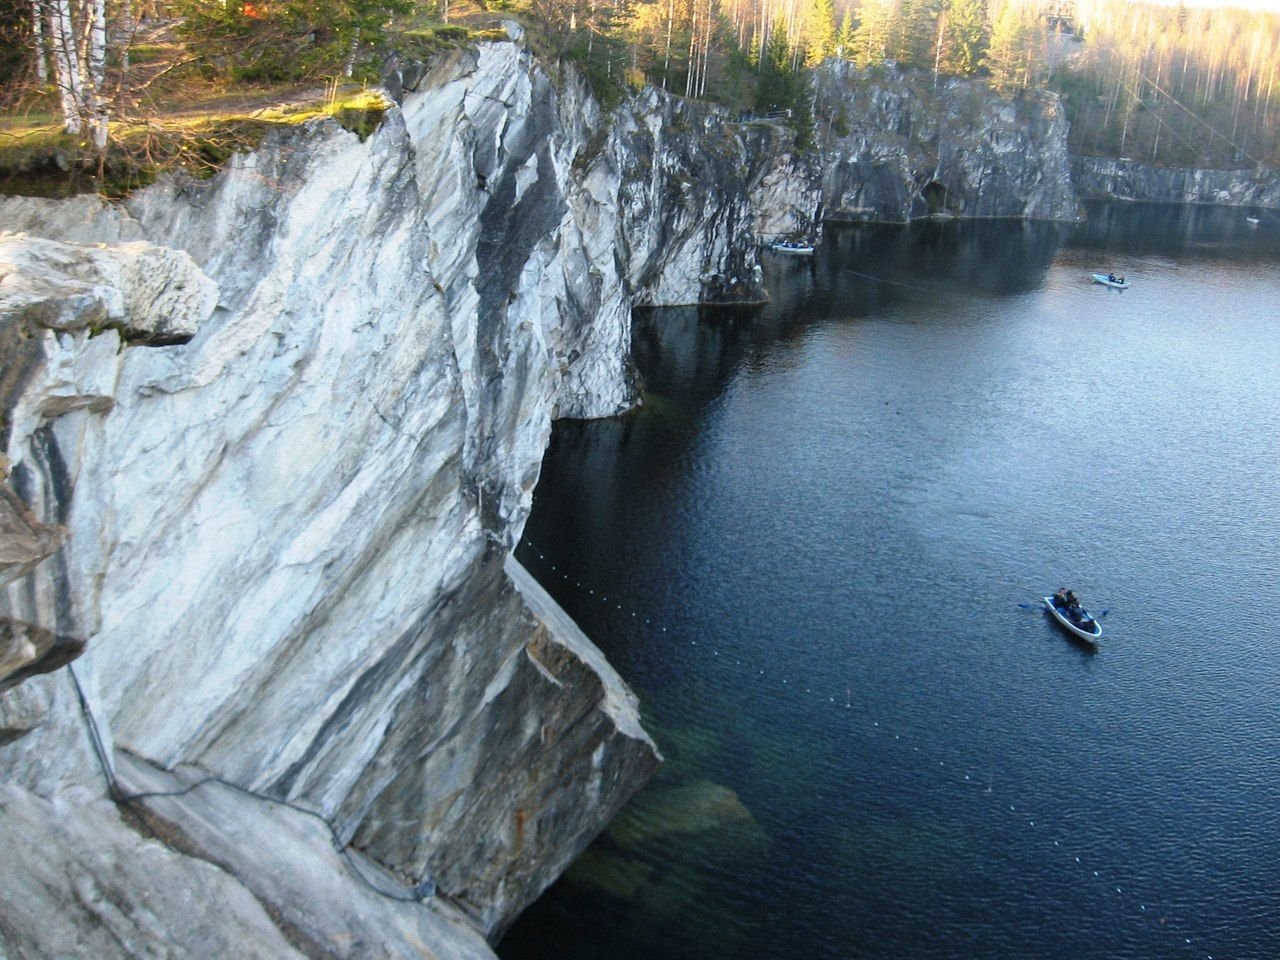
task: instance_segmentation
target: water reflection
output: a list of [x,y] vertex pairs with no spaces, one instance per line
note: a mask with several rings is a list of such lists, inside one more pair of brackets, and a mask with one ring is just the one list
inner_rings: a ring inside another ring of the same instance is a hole
[[[1079,249],[1112,249],[1130,257],[1200,255],[1239,260],[1273,260],[1280,252],[1280,215],[1275,211],[1253,211],[1243,208],[1155,204],[1127,204],[1092,202],[1086,205],[1087,219],[1074,231],[1070,245]],[[1251,214],[1261,219],[1258,225],[1250,224],[1245,217]]]
[[[1102,210],[1081,225],[964,223],[834,229],[816,258],[771,258],[766,267],[774,301],[760,309],[655,311],[636,316],[634,352],[648,387],[642,410],[611,422],[557,424],[522,556],[633,685],[668,764],[580,863],[521,919],[501,947],[506,960],[786,958],[1136,960],[1181,953],[1180,928],[1240,960],[1280,957],[1280,912],[1267,890],[1280,847],[1280,760],[1274,753],[1280,685],[1265,589],[1276,578],[1280,477],[1280,346],[1274,334],[1280,267],[1257,254],[1266,231],[1232,242],[1240,214],[1133,207],[1128,215]],[[1101,653],[1089,659],[1024,602],[1069,580],[1095,606],[1113,608]],[[1121,295],[1089,283],[1088,272],[1113,259],[1143,281]],[[1167,926],[1145,915],[1129,890],[1160,904]],[[1115,881],[1102,887],[1055,840]]]

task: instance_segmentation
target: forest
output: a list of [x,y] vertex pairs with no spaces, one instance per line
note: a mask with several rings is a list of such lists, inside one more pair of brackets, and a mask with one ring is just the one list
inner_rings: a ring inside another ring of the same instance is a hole
[[[128,127],[194,97],[324,80],[327,87],[376,80],[380,63],[391,49],[421,55],[489,33],[506,17],[522,22],[532,46],[551,64],[569,64],[586,75],[606,105],[649,83],[678,96],[716,101],[740,112],[788,111],[799,126],[816,119],[808,73],[832,57],[854,62],[870,78],[894,69],[913,77],[917,87],[937,86],[955,77],[980,79],[1000,95],[1014,99],[1027,89],[1046,88],[1060,93],[1072,127],[1071,148],[1078,153],[1132,158],[1159,165],[1234,167],[1280,164],[1280,125],[1275,78],[1280,60],[1280,14],[1125,0],[433,0],[320,0],[311,4],[293,0],[0,0],[0,74],[6,115],[42,119],[101,152]],[[21,126],[11,121],[0,127],[0,139],[20,136]]]

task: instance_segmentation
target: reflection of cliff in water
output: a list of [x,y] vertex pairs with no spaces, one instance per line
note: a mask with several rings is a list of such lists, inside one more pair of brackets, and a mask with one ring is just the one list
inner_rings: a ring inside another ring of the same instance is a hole
[[633,317],[632,346],[634,360],[643,377],[646,393],[662,396],[681,396],[700,409],[717,396],[755,344],[772,342],[776,337],[776,325],[768,322],[774,313],[754,308],[679,307],[636,310]]
[[999,220],[995,221],[926,221],[907,226],[875,225],[828,228],[815,265],[815,282],[810,309],[827,309],[837,315],[867,315],[904,297],[930,296],[928,286],[941,280],[980,296],[1004,296],[1020,294],[1040,286],[1059,249],[1070,235],[1074,226],[1060,223]]
[[802,346],[815,326],[892,313],[900,304],[937,301],[937,288],[963,289],[975,297],[1015,296],[1038,288],[1074,226],[1058,222],[984,221],[919,222],[911,225],[829,225],[814,257],[764,256],[765,281],[773,299],[762,307],[636,309],[633,320],[633,353],[649,394],[683,397],[698,410],[716,398],[739,369],[755,367],[755,358],[768,356],[773,363],[786,356],[777,347]]
[[1280,251],[1280,213],[1266,210],[1252,212],[1261,222],[1257,225],[1249,224],[1245,217],[1251,212],[1243,208],[1173,204],[1131,203],[1091,201],[1086,204],[1087,219],[1075,229],[1067,246],[1079,249],[1106,249],[1120,255],[1193,256],[1199,253],[1216,259],[1251,260],[1273,260]]

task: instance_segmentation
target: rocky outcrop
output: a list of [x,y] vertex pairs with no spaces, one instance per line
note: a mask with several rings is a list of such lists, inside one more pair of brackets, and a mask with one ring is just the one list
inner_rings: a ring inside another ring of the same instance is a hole
[[1072,172],[1075,184],[1083,199],[1117,199],[1164,203],[1220,205],[1280,209],[1280,177],[1274,169],[1260,166],[1241,170],[1215,170],[1157,167],[1125,159],[1093,157],[1075,157],[1072,162]]
[[1072,189],[1066,144],[1067,122],[1056,95],[1028,91],[1011,100],[994,95],[978,82],[943,78],[933,85],[931,75],[859,70],[848,62],[829,62],[815,75],[815,125],[823,156],[823,216],[830,221],[903,221],[930,215],[1074,220],[1078,205]]
[[906,220],[936,203],[958,215],[1055,216],[1068,206],[1049,146],[1059,123],[1050,100],[984,108],[945,123],[885,132],[894,104],[832,68],[818,99],[843,98],[849,117],[819,133],[820,153],[796,152],[791,129],[646,91],[608,119],[572,76],[553,84],[519,43],[491,43],[392,70],[387,87],[399,103],[366,141],[327,121],[273,135],[210,182],[167,180],[118,207],[95,200],[0,202],[0,382],[6,485],[0,488],[0,774],[8,816],[0,822],[0,885],[18,891],[24,919],[0,923],[0,951],[22,956],[127,956],[164,944],[177,957],[246,942],[245,955],[475,957],[597,834],[659,761],[631,694],[599,653],[510,556],[527,517],[552,418],[610,416],[637,401],[629,348],[632,305],[761,300],[758,241],[780,235],[816,236],[824,214]]
[[[11,487],[38,527],[66,529],[64,549],[6,587],[0,614],[19,626],[10,646],[38,660],[42,638],[83,637],[88,649],[74,668],[32,677],[0,696],[8,743],[0,747],[2,778],[31,817],[4,819],[0,883],[26,887],[27,925],[0,929],[20,955],[100,955],[102,924],[126,956],[141,939],[195,957],[211,924],[233,941],[269,918],[292,949],[311,955],[350,955],[351,943],[378,934],[383,944],[360,955],[474,956],[580,851],[654,768],[657,752],[638,724],[635,700],[586,639],[545,611],[546,602],[506,559],[526,516],[553,415],[606,415],[634,402],[627,348],[630,279],[616,268],[617,188],[607,169],[571,177],[590,103],[574,87],[558,93],[516,44],[493,44],[440,61],[366,142],[326,122],[270,140],[210,184],[167,182],[118,209],[87,199],[60,204],[13,200],[0,206],[0,227],[25,231],[9,241],[4,328],[31,346],[7,389]],[[131,801],[129,820],[91,803],[114,774],[122,794],[154,791],[149,779],[125,771],[125,755],[232,786],[235,801],[202,786],[182,803],[159,797]],[[345,857],[322,855],[336,843],[373,863],[404,922],[342,923],[366,885]],[[266,857],[273,803],[325,827],[294,830],[288,858]],[[97,853],[63,841],[47,804],[93,823]],[[40,855],[50,876],[86,875],[88,909],[62,909],[77,895],[31,873]],[[143,874],[107,875],[132,856],[173,893],[157,911]],[[415,955],[423,923],[452,933]],[[196,896],[213,863],[226,895]],[[667,265],[657,262],[634,281],[663,284]],[[160,856],[134,816],[171,842]],[[593,187],[615,198],[596,206],[585,196]],[[300,876],[280,883],[283,861]]]

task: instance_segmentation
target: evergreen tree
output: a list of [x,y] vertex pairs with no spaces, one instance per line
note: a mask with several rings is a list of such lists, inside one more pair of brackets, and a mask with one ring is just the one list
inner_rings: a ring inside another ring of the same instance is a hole
[[944,50],[941,67],[944,71],[962,76],[971,76],[978,68],[982,59],[986,30],[986,0],[950,0],[943,40]]
[[1025,14],[1018,0],[1007,0],[999,11],[992,28],[991,37],[983,64],[990,74],[992,86],[999,91],[1007,93],[1027,86],[1029,62],[1028,53],[1029,25]]
[[894,0],[863,0],[860,10],[861,20],[853,38],[853,57],[860,67],[882,64],[888,55],[889,34],[894,12]]
[[806,67],[815,67],[834,54],[836,45],[836,32],[834,0],[814,0],[807,26],[807,40]]
[[934,59],[933,53],[936,40],[936,24],[941,11],[938,0],[899,0],[897,15],[891,19],[889,27],[889,58],[907,66],[932,67]]
[[798,79],[791,69],[791,52],[787,37],[786,21],[780,13],[773,23],[761,57],[757,96],[757,108],[762,110],[785,109],[793,107],[796,103],[799,91]]
[[836,40],[836,56],[846,59],[853,58],[855,25],[851,7],[846,9]]

